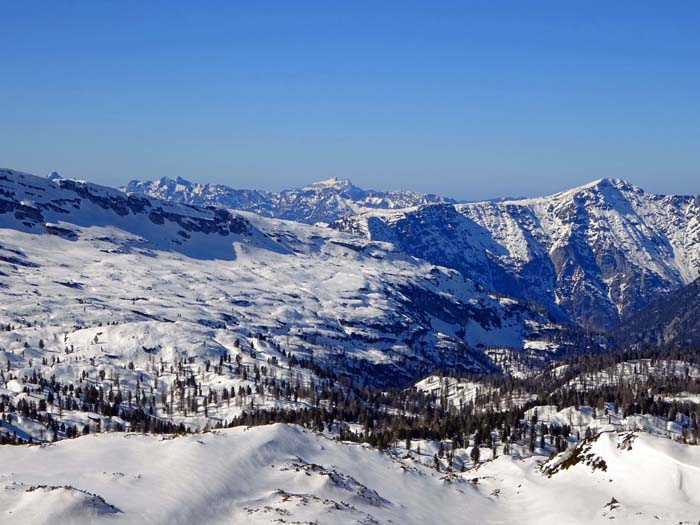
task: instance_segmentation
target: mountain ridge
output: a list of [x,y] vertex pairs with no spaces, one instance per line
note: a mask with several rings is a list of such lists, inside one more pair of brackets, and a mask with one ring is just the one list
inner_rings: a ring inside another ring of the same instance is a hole
[[318,222],[330,222],[344,216],[370,209],[394,209],[426,204],[457,201],[436,195],[402,191],[386,191],[366,190],[354,185],[349,179],[338,179],[333,177],[294,189],[283,190],[277,193],[260,190],[237,189],[222,184],[196,183],[188,181],[179,177],[174,180],[166,177],[156,180],[143,182],[136,180],[131,181],[121,189],[128,193],[142,193],[161,198],[197,205],[211,205],[253,212],[264,216],[312,224]]
[[[579,186],[544,196],[457,203],[450,199],[416,198],[415,194],[386,193],[377,201],[368,200],[371,194],[355,186],[348,180],[331,179],[279,194],[280,203],[263,193],[241,193],[238,201],[229,203],[265,215],[306,222],[329,222],[330,227],[379,241],[391,242],[409,254],[462,272],[485,290],[516,297],[543,305],[558,319],[571,321],[590,329],[607,330],[633,315],[655,298],[684,286],[700,275],[700,197],[691,195],[654,195],[621,178],[601,178]],[[189,200],[159,183],[155,188],[141,185],[137,189],[172,200]],[[217,192],[200,185],[201,193],[221,205]]]
[[555,314],[562,314],[572,321],[592,329],[607,330],[641,309],[652,299],[687,284],[700,274],[700,197],[653,195],[621,179],[600,179],[585,185],[548,196],[504,201],[488,201],[422,206],[405,210],[373,210],[334,221],[330,226],[373,239],[396,243],[412,255],[459,270],[485,289],[529,300],[543,305]]
[[[656,298],[685,286],[700,275],[700,196],[654,195],[621,178],[604,178],[546,196],[458,203],[441,197],[403,192],[376,192],[359,188],[347,179],[331,178],[277,194],[258,190],[232,190],[229,186],[193,183],[181,178],[164,178],[147,184],[133,181],[124,189],[135,203],[141,194],[188,205],[238,208],[264,216],[308,223],[327,223],[331,228],[376,241],[389,242],[408,255],[457,270],[484,291],[514,297],[543,306],[558,322],[573,322],[590,329],[605,331],[634,315]],[[71,184],[53,173],[51,180],[59,184]]]

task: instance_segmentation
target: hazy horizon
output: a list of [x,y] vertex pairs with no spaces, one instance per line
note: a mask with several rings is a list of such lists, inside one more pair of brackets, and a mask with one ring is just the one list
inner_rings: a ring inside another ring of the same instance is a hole
[[640,2],[594,3],[577,6],[552,2],[473,3],[435,7],[413,2],[332,6],[312,3],[236,6],[218,2],[203,10],[186,3],[150,4],[8,4],[4,9],[3,81],[0,90],[4,124],[0,132],[0,165],[40,175],[56,170],[65,176],[117,187],[132,179],[176,178],[276,191],[331,177],[347,178],[363,188],[412,190],[468,200],[548,194],[601,178],[623,178],[653,193],[700,194],[700,73],[698,69],[700,5],[693,3],[656,4]]
[[[604,179],[619,179],[631,184],[649,193],[660,195],[699,195],[695,193],[674,193],[666,191],[653,191],[638,184],[632,179],[621,177],[606,177],[588,180],[575,185],[558,187],[543,193],[521,194],[522,195],[508,194],[494,195],[473,199],[457,197],[453,195],[427,190],[413,190],[409,188],[388,186],[384,187],[359,185],[355,180],[348,178],[331,177],[310,181],[301,182],[282,187],[266,188],[251,186],[238,186],[225,182],[217,182],[213,180],[201,180],[196,177],[188,178],[180,175],[174,176],[164,175],[155,179],[142,179],[136,178],[123,181],[115,184],[99,183],[105,186],[116,188],[124,188],[131,181],[143,182],[170,179],[174,181],[181,179],[188,183],[195,184],[220,184],[239,190],[258,190],[276,193],[288,190],[302,189],[302,188],[334,179],[338,181],[345,181],[364,190],[387,191],[413,191],[417,193],[432,194],[464,202],[475,202],[493,200],[503,200],[539,197],[544,197],[594,183]],[[45,175],[48,177],[57,174],[62,178],[80,180],[91,183],[98,183],[90,178],[74,177],[54,170]],[[9,169],[41,177],[43,174],[30,172],[9,167],[0,166],[0,169]]]

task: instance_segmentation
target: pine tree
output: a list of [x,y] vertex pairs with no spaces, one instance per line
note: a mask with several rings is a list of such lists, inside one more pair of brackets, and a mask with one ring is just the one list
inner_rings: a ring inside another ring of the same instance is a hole
[[470,453],[470,457],[472,461],[475,465],[479,463],[480,457],[480,451],[479,447],[475,446],[473,446],[471,451]]

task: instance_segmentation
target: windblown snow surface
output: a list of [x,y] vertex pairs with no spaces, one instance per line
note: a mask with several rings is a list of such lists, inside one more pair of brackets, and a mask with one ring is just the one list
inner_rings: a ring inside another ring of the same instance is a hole
[[607,432],[583,442],[543,464],[543,458],[532,457],[522,460],[502,456],[463,473],[442,474],[417,462],[360,445],[339,442],[295,426],[279,424],[262,427],[238,428],[174,438],[118,433],[87,436],[46,446],[1,447],[0,521],[4,523],[141,523],[305,523],[484,524],[611,523],[697,523],[700,506],[700,449],[647,434]]

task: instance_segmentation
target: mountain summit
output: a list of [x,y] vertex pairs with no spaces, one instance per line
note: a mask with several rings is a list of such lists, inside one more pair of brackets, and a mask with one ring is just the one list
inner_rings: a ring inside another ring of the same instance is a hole
[[334,177],[333,177],[309,184],[301,189],[308,190],[321,190],[326,189],[340,191],[346,191],[350,189],[354,189],[361,190],[348,179],[339,179]]
[[276,193],[255,190],[235,189],[226,185],[214,184],[193,183],[180,178],[174,181],[168,178],[142,182],[134,180],[122,189],[129,193],[141,193],[160,198],[196,205],[211,205],[253,212],[267,217],[278,218],[311,224],[318,222],[328,223],[346,216],[374,209],[398,209],[420,205],[442,203],[452,203],[456,201],[435,195],[400,191],[384,191],[366,190],[354,185],[350,180],[332,177],[297,189],[291,189]]

